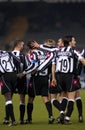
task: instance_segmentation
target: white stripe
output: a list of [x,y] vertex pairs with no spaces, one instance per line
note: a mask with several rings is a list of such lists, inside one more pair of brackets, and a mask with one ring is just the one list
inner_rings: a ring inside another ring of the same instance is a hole
[[51,104],[53,104],[53,101],[57,99],[54,98],[52,99],[51,100]]
[[68,98],[67,97],[63,97],[62,101],[64,99],[68,100]]
[[12,101],[10,100],[8,101],[6,101],[5,105],[13,104],[12,103]]
[[74,102],[74,99],[68,99],[68,101],[70,101]]
[[68,46],[66,51],[70,51],[71,47],[69,46]]
[[25,103],[22,103],[20,100],[20,105],[25,105]]
[[64,47],[60,50],[63,51],[64,51],[65,47]]
[[66,116],[65,118],[66,120],[70,120],[70,117]]
[[42,68],[43,70],[43,66],[44,68],[53,57],[53,53],[52,52],[50,57],[51,58],[49,58],[41,63],[37,70],[40,71]]
[[77,98],[74,99],[77,100],[81,99],[81,97],[77,97]]

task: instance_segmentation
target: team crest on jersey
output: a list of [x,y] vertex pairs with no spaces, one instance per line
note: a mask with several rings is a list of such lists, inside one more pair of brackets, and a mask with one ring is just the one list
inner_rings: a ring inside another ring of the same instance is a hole
[[31,54],[30,57],[30,59],[32,63],[36,63],[37,62],[34,54]]
[[34,55],[32,53],[30,56],[31,61],[32,60],[34,59]]
[[49,52],[47,55],[47,57],[48,59],[51,55]]

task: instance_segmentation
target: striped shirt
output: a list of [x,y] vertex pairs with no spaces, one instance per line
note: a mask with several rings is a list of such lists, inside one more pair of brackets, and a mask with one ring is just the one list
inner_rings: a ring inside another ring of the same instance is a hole
[[17,50],[13,50],[12,53],[14,55],[20,60],[20,65],[19,67],[16,63],[17,69],[17,73],[22,72],[23,72],[23,70],[27,68],[28,63],[25,55],[19,51]]
[[34,70],[36,70],[37,71],[39,75],[47,75],[48,73],[48,69],[47,68],[49,64],[50,64],[53,57],[53,53],[44,53],[43,51],[39,50],[33,50],[33,52],[29,55],[29,59],[31,63],[30,67],[29,65],[27,69],[24,70],[26,71],[22,72],[25,74],[30,73]]
[[3,73],[9,72],[13,72],[17,70],[15,63],[16,62],[18,64],[20,64],[20,61],[14,56],[13,56],[11,52],[4,51],[0,51],[0,72]]
[[73,49],[69,46],[68,47],[64,47],[59,50],[56,55],[56,72],[65,73],[75,73],[76,71],[76,69],[77,61],[81,59],[82,57],[77,51]]
[[[82,72],[85,73],[85,66],[81,64],[80,65],[79,67],[80,73],[82,69],[83,71]],[[83,49],[81,53],[81,54],[85,59],[85,49]],[[81,69],[80,68],[81,66]]]

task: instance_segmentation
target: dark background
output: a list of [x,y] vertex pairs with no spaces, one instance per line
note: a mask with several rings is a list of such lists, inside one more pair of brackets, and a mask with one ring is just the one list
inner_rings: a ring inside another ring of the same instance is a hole
[[[40,43],[43,43],[44,40],[49,38],[54,39],[57,43],[58,38],[63,36],[66,35],[73,35],[76,37],[77,43],[78,48],[81,49],[85,48],[85,4],[84,2],[66,3],[47,3],[42,1],[36,2],[13,2],[13,3],[9,1],[10,2],[0,2],[0,44],[4,45],[3,49],[4,48],[8,49],[7,48],[8,43],[17,38],[21,38],[18,35],[13,38],[12,39],[7,41],[7,36],[9,35],[9,31],[12,25],[12,23],[15,19],[16,22],[16,17],[22,16],[20,17],[24,18],[22,17],[25,16],[27,20],[28,24],[27,30],[26,31],[23,35],[22,40],[23,38],[26,43],[29,39],[33,39],[36,40]],[[17,31],[17,30],[18,29],[14,30],[11,32]],[[17,21],[18,25],[19,27],[19,23]],[[19,31],[23,31],[22,29]]]

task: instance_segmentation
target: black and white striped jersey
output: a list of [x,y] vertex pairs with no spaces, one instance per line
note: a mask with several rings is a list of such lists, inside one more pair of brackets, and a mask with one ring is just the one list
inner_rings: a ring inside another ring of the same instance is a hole
[[[40,55],[39,55],[39,60],[40,60],[40,62],[38,67],[37,70],[39,74],[42,75],[44,73],[45,75],[48,75],[48,68],[49,66],[52,63],[52,60],[54,58],[54,53],[53,52],[47,52],[46,53],[42,51],[39,51],[39,53]],[[41,53],[41,54],[40,53]],[[43,57],[42,56],[43,56]]]
[[23,72],[23,74],[28,74],[35,70],[36,70],[36,69],[38,66],[38,61],[37,52],[36,54],[33,50],[33,52],[30,52],[30,53],[26,55],[28,62],[29,63],[27,67]]
[[40,47],[40,49],[51,52],[57,51],[61,48],[54,47],[49,45],[41,44]]
[[[40,45],[40,49],[51,52],[54,52],[54,59],[52,60],[52,64],[56,64],[54,63],[58,64],[56,66],[56,72],[69,73],[77,73],[75,71],[76,63],[81,57],[82,59],[82,55],[84,58],[85,54],[85,50],[82,51],[82,54],[80,54],[75,50],[74,50],[70,47],[65,48],[65,47],[57,48],[46,45],[42,44],[44,45]],[[74,54],[74,56],[75,58],[70,57],[70,60],[66,60],[66,58],[65,53],[67,54],[68,50],[70,55],[70,51],[72,55],[73,52]],[[62,59],[61,61],[58,55],[62,50],[62,55],[61,53],[62,57],[61,55]],[[66,52],[64,52],[63,53],[64,48],[66,50]],[[72,53],[71,51],[72,49]]]
[[16,62],[18,64],[20,64],[20,61],[14,56],[13,56],[11,52],[4,51],[0,51],[0,72],[2,73],[13,72],[17,70],[15,63]]
[[[81,66],[83,68],[81,68],[83,73],[85,73],[85,66],[81,64],[80,63],[79,70]],[[85,49],[83,49],[81,53],[81,54],[85,59]]]
[[81,54],[85,59],[85,49],[83,49],[81,53]]
[[17,68],[17,73],[22,72],[23,72],[23,70],[27,68],[28,63],[25,55],[19,51],[17,50],[13,50],[12,53],[14,55],[19,59],[21,63],[20,62],[20,67],[19,65],[18,67],[16,63]]
[[42,44],[41,44],[40,47],[41,50],[48,52],[52,52],[54,57],[52,60],[52,64],[53,64],[55,63],[55,59],[57,52],[62,48],[60,47],[61,48],[48,45]]
[[34,70],[36,70],[38,73],[38,75],[47,75],[48,73],[47,67],[49,63],[50,64],[51,61],[53,57],[53,53],[44,53],[43,51],[39,50],[33,50],[33,51],[29,56],[29,60],[31,64],[29,64],[31,65],[27,67],[29,68],[25,69],[26,70],[22,73],[26,74],[32,72]]
[[65,47],[61,48],[58,52],[57,50],[56,59],[56,72],[65,73],[76,73],[76,69],[77,61],[81,59],[82,57],[77,51],[73,49],[69,46],[67,47]]

